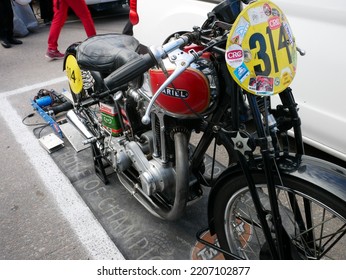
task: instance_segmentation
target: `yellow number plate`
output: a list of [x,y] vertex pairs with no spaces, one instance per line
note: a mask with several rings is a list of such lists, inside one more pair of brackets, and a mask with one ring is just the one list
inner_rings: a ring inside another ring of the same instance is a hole
[[67,59],[66,60],[66,72],[68,79],[71,91],[75,94],[77,94],[77,95],[81,93],[83,88],[83,82],[80,68],[79,67],[76,58],[72,55],[68,55]]
[[295,41],[290,27],[286,17],[279,7],[269,1],[258,1],[247,6],[240,14],[234,24],[227,40],[225,57],[228,69],[234,80],[245,90],[256,95],[273,95],[281,92],[289,86],[295,76],[297,61],[297,55]]

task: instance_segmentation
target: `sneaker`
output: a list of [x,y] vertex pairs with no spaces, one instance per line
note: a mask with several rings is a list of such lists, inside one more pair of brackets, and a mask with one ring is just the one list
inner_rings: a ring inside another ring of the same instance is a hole
[[9,41],[7,40],[3,40],[2,42],[1,40],[1,45],[5,48],[11,48],[11,45]]
[[64,58],[64,54],[60,53],[58,50],[47,50],[46,55],[45,53],[45,57],[50,59],[51,60],[59,60]]
[[18,45],[24,43],[22,41],[14,38],[12,38],[8,40],[10,44]]

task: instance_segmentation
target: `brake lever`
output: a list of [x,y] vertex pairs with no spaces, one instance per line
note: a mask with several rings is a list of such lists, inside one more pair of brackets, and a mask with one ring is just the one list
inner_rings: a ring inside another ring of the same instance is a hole
[[169,54],[168,57],[170,61],[176,65],[176,67],[174,71],[165,81],[159,88],[151,99],[144,115],[142,118],[142,123],[146,125],[150,123],[150,115],[151,109],[154,103],[163,90],[170,84],[184,71],[189,67],[192,62],[199,58],[199,54],[195,52],[192,48],[189,52],[185,52],[181,50],[177,49]]

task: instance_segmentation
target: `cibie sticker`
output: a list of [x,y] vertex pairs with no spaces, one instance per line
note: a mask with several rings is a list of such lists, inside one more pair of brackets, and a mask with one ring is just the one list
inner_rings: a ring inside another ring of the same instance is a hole
[[233,35],[231,39],[235,44],[241,44],[244,37],[249,27],[249,22],[242,17],[241,17],[236,27]]
[[229,46],[226,51],[226,58],[227,64],[233,68],[236,68],[242,65],[244,60],[244,52],[242,48],[237,44],[233,44]]

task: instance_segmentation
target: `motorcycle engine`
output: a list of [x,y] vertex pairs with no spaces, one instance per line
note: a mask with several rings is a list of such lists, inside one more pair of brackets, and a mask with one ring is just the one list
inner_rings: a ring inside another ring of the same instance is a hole
[[[188,119],[195,119],[198,124],[199,119],[216,108],[219,89],[217,74],[211,58],[207,55],[199,59],[194,63],[167,87],[163,90],[156,101],[159,108],[156,112],[157,118],[153,125],[146,126],[141,123],[141,119],[152,96],[167,78],[165,72],[160,69],[151,69],[144,77],[144,83],[140,88],[132,87],[118,101],[122,118],[125,122],[125,132],[122,136],[114,138],[108,142],[110,149],[109,158],[115,170],[122,176],[127,176],[127,180],[122,180],[123,184],[133,185],[137,184],[146,195],[151,196],[157,193],[164,193],[168,195],[175,185],[175,172],[174,165],[171,161],[171,149],[172,141],[169,136],[169,128],[174,127],[175,120]],[[171,123],[167,126],[167,130],[156,129],[156,121],[160,122],[160,128],[167,124],[162,115],[168,115],[171,119]],[[166,59],[166,68],[169,75],[174,71],[174,66]],[[128,179],[132,183],[127,183]]]

